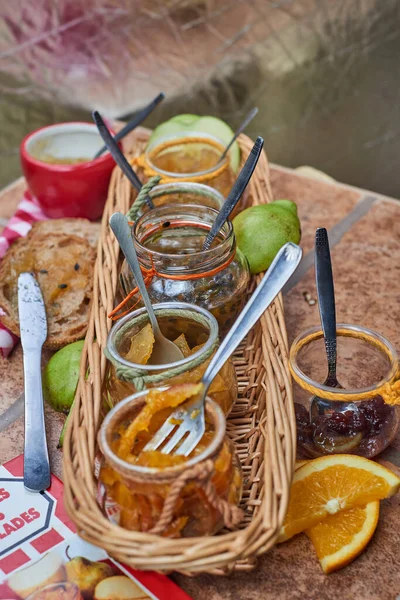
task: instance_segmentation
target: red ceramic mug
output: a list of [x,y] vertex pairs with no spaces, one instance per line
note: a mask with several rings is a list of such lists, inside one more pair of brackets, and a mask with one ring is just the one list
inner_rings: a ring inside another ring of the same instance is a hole
[[[94,124],[81,122],[70,122],[52,125],[38,129],[25,137],[20,146],[21,165],[29,189],[36,198],[43,211],[51,218],[80,217],[95,220],[101,217],[108,190],[109,182],[115,163],[108,150],[97,159],[92,158],[104,143]],[[69,161],[87,159],[83,162],[76,162],[69,164],[60,164]]]

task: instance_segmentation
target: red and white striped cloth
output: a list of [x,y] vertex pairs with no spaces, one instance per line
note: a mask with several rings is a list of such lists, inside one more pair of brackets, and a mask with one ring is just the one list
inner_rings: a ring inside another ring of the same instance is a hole
[[[34,222],[44,220],[48,218],[43,212],[29,191],[25,191],[23,198],[19,204],[16,212],[13,217],[9,220],[0,237],[0,259],[2,258],[12,243],[17,239],[21,237],[25,237],[31,228]],[[8,356],[18,341],[20,339],[12,333],[0,323],[0,354],[5,358]],[[0,317],[4,313],[0,307]]]

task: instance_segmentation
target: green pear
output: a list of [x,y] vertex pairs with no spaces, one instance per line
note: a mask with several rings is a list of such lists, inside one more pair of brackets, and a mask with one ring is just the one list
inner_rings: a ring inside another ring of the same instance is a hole
[[68,580],[76,584],[85,600],[92,600],[96,586],[105,579],[113,576],[114,572],[111,566],[105,563],[99,562],[93,562],[83,557],[73,557],[65,566]]
[[79,378],[81,353],[85,342],[82,340],[69,344],[58,351],[51,357],[44,370],[42,378],[43,384],[43,392],[45,400],[51,405],[54,410],[61,412],[68,413],[74,399],[75,393]]
[[300,222],[297,213],[297,207],[295,203],[289,200],[283,199],[271,203],[251,207],[238,214],[233,221],[234,230],[238,247],[247,258],[251,273],[256,274],[268,269],[280,248],[287,242],[299,243],[301,238]]

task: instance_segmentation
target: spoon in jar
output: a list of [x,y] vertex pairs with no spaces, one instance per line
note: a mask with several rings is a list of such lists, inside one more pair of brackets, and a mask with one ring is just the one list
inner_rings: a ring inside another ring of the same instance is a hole
[[[165,94],[162,91],[157,97],[152,100],[149,104],[125,125],[114,137],[114,141],[118,142],[122,139],[142,123],[153,111],[160,102],[165,98]],[[95,155],[93,158],[95,159],[101,156],[107,149],[107,147],[105,144]]]
[[[337,347],[335,301],[332,267],[327,230],[319,227],[316,231],[315,246],[315,262],[316,282],[320,316],[323,332],[328,365],[328,375],[323,385],[330,387],[343,389],[336,376],[337,362]],[[310,422],[314,424],[318,416],[335,412],[357,411],[355,404],[344,402],[325,400],[313,395],[310,402]],[[354,438],[350,440],[341,438],[335,446],[338,452],[339,446],[360,442]]]
[[172,341],[168,339],[162,334],[149,297],[140,266],[132,238],[131,230],[125,215],[117,212],[111,215],[109,222],[111,228],[119,243],[121,249],[134,276],[145,306],[147,310],[151,326],[153,330],[155,341],[152,353],[149,360],[149,364],[158,365],[171,363],[184,359],[183,355],[181,351]]
[[[142,188],[142,184],[137,175],[127,160],[114,139],[98,111],[93,111],[92,116],[101,136],[114,160],[128,179],[135,189],[139,192]],[[146,197],[146,202],[150,209],[154,209],[154,204],[149,196]]]
[[244,165],[219,212],[210,230],[207,235],[203,244],[202,251],[210,249],[211,245],[221,228],[228,219],[239,201],[249,182],[259,159],[263,146],[264,142],[263,138],[259,136],[256,141]]
[[219,158],[219,163],[224,159],[231,147],[238,137],[244,130],[250,122],[251,122],[258,112],[258,108],[254,107],[247,115],[239,126],[235,133],[233,137]]
[[205,431],[205,412],[204,408],[207,391],[218,372],[275,298],[296,269],[300,261],[302,254],[301,248],[293,243],[289,242],[280,249],[268,270],[212,358],[201,380],[202,390],[191,399],[183,403],[177,410],[172,413],[146,446],[144,447],[144,451],[158,450],[165,454],[174,454],[188,456],[198,444]]

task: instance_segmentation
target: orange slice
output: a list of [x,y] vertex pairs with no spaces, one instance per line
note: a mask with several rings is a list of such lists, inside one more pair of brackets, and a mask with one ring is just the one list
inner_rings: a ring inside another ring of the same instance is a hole
[[149,323],[138,332],[138,333],[133,336],[128,353],[123,357],[128,361],[137,364],[146,365],[151,356],[155,340],[151,325]]
[[324,573],[329,574],[344,567],[354,560],[365,548],[374,534],[379,519],[379,501],[373,501],[362,507],[358,507],[326,517],[323,521],[305,532],[312,542]]
[[308,460],[296,460],[295,463],[295,468],[294,470],[296,471],[305,465],[310,461]]
[[285,541],[294,535],[312,527],[329,515],[358,506],[364,506],[369,502],[382,499],[393,495],[399,490],[400,480],[394,473],[377,463],[359,456],[342,454],[321,457],[310,461],[295,472],[291,489],[288,511],[278,539],[279,542]]

